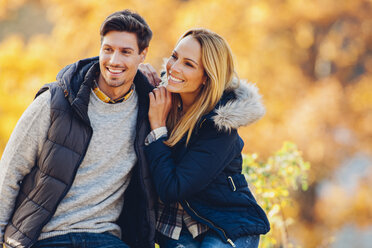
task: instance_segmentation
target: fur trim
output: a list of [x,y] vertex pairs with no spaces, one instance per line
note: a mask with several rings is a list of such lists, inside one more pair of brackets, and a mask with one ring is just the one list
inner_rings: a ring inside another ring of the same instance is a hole
[[214,110],[216,115],[212,117],[216,127],[221,131],[229,131],[232,129],[238,129],[239,127],[248,125],[253,123],[263,117],[266,111],[261,101],[261,96],[258,92],[258,88],[252,83],[247,83],[246,81],[240,80],[239,85],[236,89],[233,90],[236,96],[236,99],[229,101],[225,105],[218,108]]

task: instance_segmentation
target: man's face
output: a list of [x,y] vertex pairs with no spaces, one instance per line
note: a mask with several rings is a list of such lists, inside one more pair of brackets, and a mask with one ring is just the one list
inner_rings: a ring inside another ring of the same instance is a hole
[[144,61],[147,52],[147,48],[140,53],[137,43],[137,37],[134,33],[115,31],[110,31],[103,37],[99,55],[100,73],[100,81],[105,85],[101,85],[108,90],[119,87],[126,87],[132,83],[138,69],[138,65]]

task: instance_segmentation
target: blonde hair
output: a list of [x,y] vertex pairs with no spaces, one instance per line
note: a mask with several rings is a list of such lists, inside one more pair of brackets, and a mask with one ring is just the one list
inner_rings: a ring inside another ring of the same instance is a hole
[[204,115],[213,110],[220,99],[225,89],[230,86],[235,73],[234,72],[234,64],[231,50],[226,41],[219,35],[209,30],[201,28],[196,29],[191,29],[181,36],[178,42],[180,42],[185,37],[190,36],[197,40],[201,47],[201,57],[204,68],[204,73],[206,77],[206,81],[200,91],[198,96],[193,104],[181,118],[179,114],[179,106],[181,102],[179,94],[172,94],[172,106],[167,121],[167,127],[171,134],[165,144],[171,147],[175,145],[181,140],[183,136],[187,134],[186,145],[188,144],[196,124],[201,118]]

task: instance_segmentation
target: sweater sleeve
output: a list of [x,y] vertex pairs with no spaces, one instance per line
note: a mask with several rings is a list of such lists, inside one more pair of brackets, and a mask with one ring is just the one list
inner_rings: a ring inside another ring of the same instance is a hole
[[159,197],[164,203],[168,203],[183,200],[204,189],[228,164],[234,155],[232,154],[236,145],[237,131],[233,130],[230,132],[218,132],[211,122],[198,132],[198,136],[194,142],[190,143],[186,153],[181,159],[176,162],[172,155],[172,149],[163,143],[166,138],[161,138],[147,146],[145,149],[153,178]]
[[51,96],[49,91],[46,91],[36,98],[25,111],[19,120],[9,139],[1,158],[0,163],[0,242],[1,245],[3,241],[4,230],[11,216],[19,190],[19,182],[28,174],[35,163],[37,157],[40,152],[45,141],[50,124],[50,100]]

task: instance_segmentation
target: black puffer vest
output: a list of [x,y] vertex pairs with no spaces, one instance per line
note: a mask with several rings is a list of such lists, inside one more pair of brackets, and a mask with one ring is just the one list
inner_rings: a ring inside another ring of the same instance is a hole
[[[99,71],[98,58],[96,57],[80,61],[63,69],[57,78],[57,82],[45,85],[36,96],[47,90],[51,92],[51,125],[40,155],[31,171],[22,181],[13,214],[5,230],[4,243],[11,247],[31,247],[37,240],[43,227],[52,218],[61,200],[65,197],[73,182],[77,171],[86,153],[93,131],[91,127],[87,112],[90,94],[93,80]],[[148,173],[147,164],[143,154],[144,140],[149,131],[149,126],[147,118],[148,104],[148,92],[153,89],[142,74],[138,72],[134,80],[139,101],[139,109],[136,129],[137,129],[135,145],[138,161],[133,170],[132,179],[125,194],[125,203],[122,214],[118,222],[122,229],[124,241],[132,247],[154,247],[155,225],[154,205],[156,197]]]

